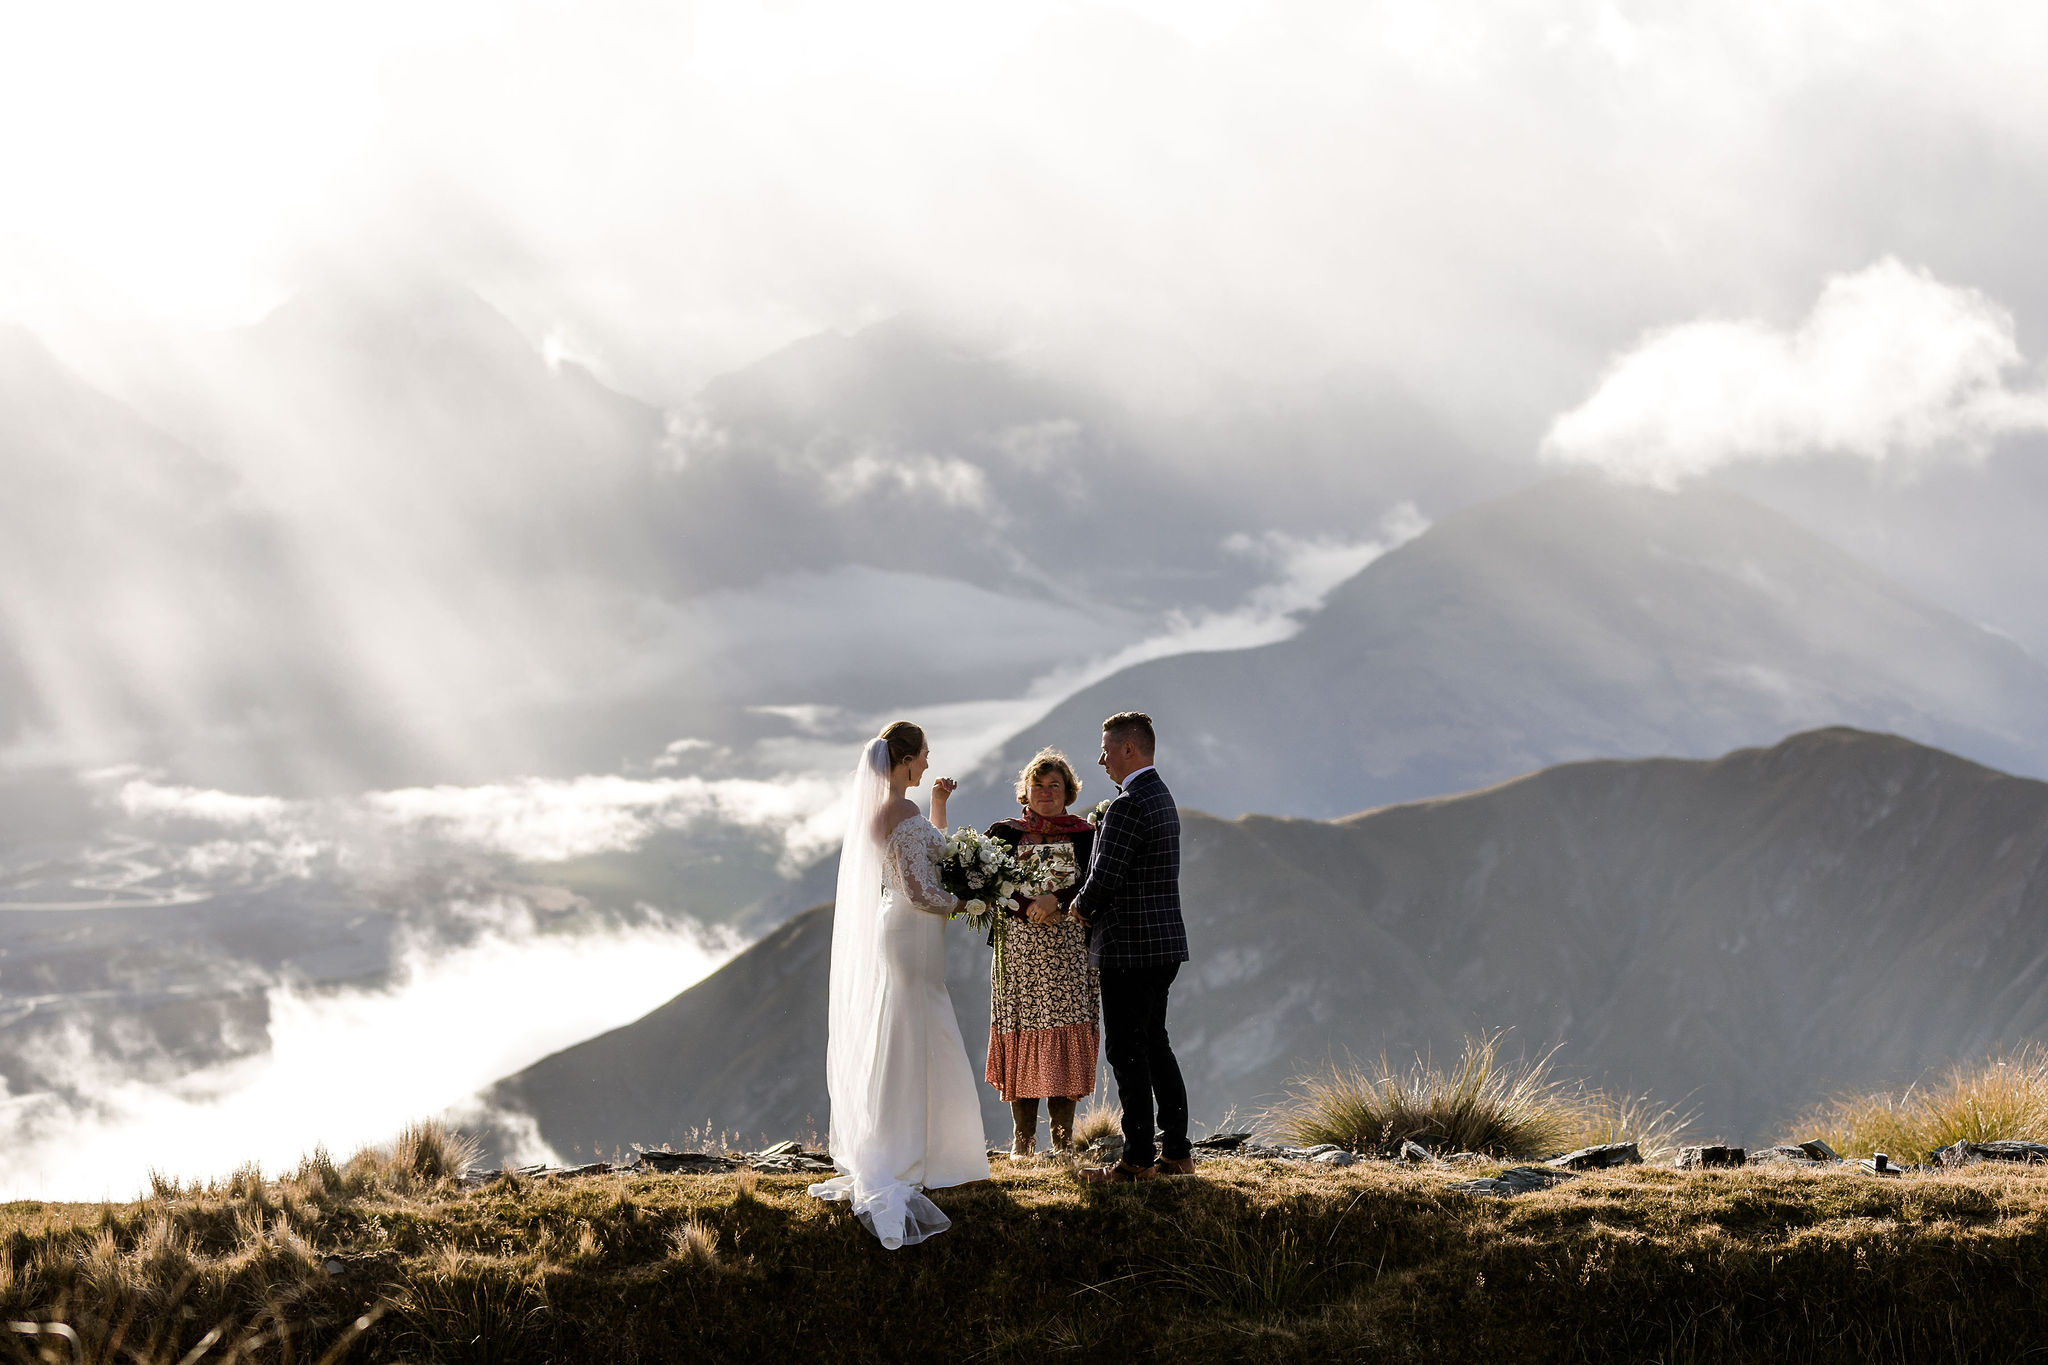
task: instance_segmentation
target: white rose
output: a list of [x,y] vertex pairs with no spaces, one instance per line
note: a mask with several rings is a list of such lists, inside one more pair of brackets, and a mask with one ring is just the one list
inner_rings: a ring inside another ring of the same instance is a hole
[[962,906],[963,912],[971,916],[977,916],[983,914],[987,908],[983,901],[977,899],[968,901]]
[[1013,883],[1005,882],[1000,885],[997,895],[999,900],[1008,900],[1016,894],[1016,888]]

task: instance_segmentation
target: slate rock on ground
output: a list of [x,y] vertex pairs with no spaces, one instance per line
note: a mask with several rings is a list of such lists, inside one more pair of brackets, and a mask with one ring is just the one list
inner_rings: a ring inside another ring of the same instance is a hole
[[1452,1183],[1447,1189],[1478,1195],[1505,1197],[1541,1190],[1576,1177],[1576,1172],[1545,1166],[1519,1166],[1503,1170],[1499,1176]]
[[[1748,1158],[1744,1148],[1714,1144],[1682,1147],[1674,1163],[1678,1169],[1705,1169],[1743,1166]],[[1795,1152],[1800,1149],[1784,1149]]]
[[1638,1143],[1633,1142],[1589,1146],[1548,1160],[1543,1164],[1554,1169],[1574,1171],[1596,1170],[1643,1163]]
[[2022,1140],[2000,1140],[1984,1143],[1959,1141],[1934,1153],[1935,1159],[1942,1167],[1958,1167],[1981,1161],[1996,1161],[2030,1163],[2048,1161],[2048,1145]]

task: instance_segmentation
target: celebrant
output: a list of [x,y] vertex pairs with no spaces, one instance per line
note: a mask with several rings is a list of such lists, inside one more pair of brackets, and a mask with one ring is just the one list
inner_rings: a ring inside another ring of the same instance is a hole
[[1097,971],[1088,961],[1087,930],[1067,909],[1089,863],[1095,828],[1085,819],[1067,814],[1082,788],[1071,764],[1057,749],[1042,749],[1021,772],[1016,789],[1021,815],[989,827],[985,834],[1010,846],[1021,864],[1045,871],[1056,907],[1018,895],[1007,907],[1003,947],[991,968],[991,1024],[985,1077],[1010,1106],[1014,1125],[1012,1157],[1025,1160],[1035,1154],[1039,1101],[1046,1100],[1052,1151],[1070,1153],[1076,1101],[1094,1091],[1100,1038],[1100,991]]

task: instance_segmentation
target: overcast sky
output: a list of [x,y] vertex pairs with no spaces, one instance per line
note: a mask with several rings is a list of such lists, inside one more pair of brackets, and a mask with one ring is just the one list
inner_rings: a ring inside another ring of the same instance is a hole
[[[1216,404],[1269,407],[1332,375],[1390,379],[1482,457],[1535,476],[1575,464],[1662,484],[1713,476],[1746,486],[1946,604],[2048,651],[2048,579],[2027,547],[2048,499],[2041,457],[2048,327],[2048,10],[2028,3],[1358,3],[652,4],[621,0],[277,5],[261,0],[41,5],[0,0],[0,318],[25,323],[94,375],[131,340],[250,322],[323,276],[452,280],[478,289],[547,357],[583,360],[614,387],[680,411],[707,380],[809,335],[913,312],[1182,421]],[[382,562],[357,544],[314,567],[367,599],[355,616],[380,621],[462,575],[458,539],[383,533],[397,515],[433,527],[440,504],[364,483],[358,517],[408,556],[373,590]],[[1364,545],[1384,508],[1414,498],[1427,518],[1452,509],[1393,477],[1341,532]],[[448,523],[467,515],[475,479],[451,464]],[[484,620],[472,601],[449,599],[450,619]],[[421,570],[417,544],[455,544]],[[1359,432],[1311,458],[1343,460]]]
[[1583,397],[1607,360],[1646,330],[1713,315],[1795,325],[1828,279],[1891,256],[2010,309],[2029,356],[2048,327],[2042,239],[2048,12],[2030,4],[1299,3],[910,4],[366,3],[279,6],[254,0],[36,6],[11,2],[0,58],[0,312],[58,335],[88,319],[249,320],[327,260],[450,271],[479,285],[527,329],[644,397],[665,402],[793,337],[914,309],[988,325],[1180,401],[1226,379],[1272,380],[1357,364],[1392,368],[1483,435],[1533,451],[1550,417]]

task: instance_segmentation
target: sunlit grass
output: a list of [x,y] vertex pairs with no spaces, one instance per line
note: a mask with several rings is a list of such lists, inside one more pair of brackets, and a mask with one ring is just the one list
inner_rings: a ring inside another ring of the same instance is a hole
[[1809,1112],[1796,1128],[1797,1139],[1819,1136],[1842,1154],[1862,1156],[1881,1151],[1905,1161],[1919,1161],[1958,1141],[1986,1142],[2015,1139],[2048,1142],[2048,1048],[2029,1043],[2015,1051],[1978,1062],[1956,1064],[1935,1079],[1918,1083],[1899,1093],[1876,1092],[1843,1094]]
[[1409,1141],[1439,1155],[1462,1151],[1509,1159],[1542,1158],[1593,1144],[1636,1142],[1650,1161],[1669,1154],[1682,1144],[1694,1115],[1643,1096],[1618,1095],[1554,1073],[1547,1057],[1507,1060],[1501,1054],[1502,1035],[1495,1033],[1467,1039],[1456,1067],[1446,1070],[1419,1056],[1408,1068],[1396,1068],[1382,1055],[1376,1067],[1334,1066],[1320,1074],[1296,1078],[1286,1099],[1267,1116],[1291,1142],[1302,1145],[1334,1144],[1353,1151],[1392,1157]]
[[[2048,1174],[1998,1168],[1880,1180],[1849,1168],[1688,1173],[1648,1166],[1595,1174],[1514,1200],[1475,1198],[1450,1188],[1471,1171],[1370,1161],[1343,1168],[1261,1160],[1207,1161],[1198,1177],[1109,1188],[1086,1185],[1061,1167],[1002,1166],[986,1184],[931,1193],[954,1223],[932,1246],[885,1253],[845,1208],[808,1197],[809,1177],[747,1171],[710,1175],[631,1173],[427,1183],[412,1160],[375,1150],[338,1163],[318,1152],[276,1177],[248,1170],[206,1185],[163,1181],[143,1200],[107,1205],[10,1204],[0,1209],[0,1320],[35,1328],[0,1341],[0,1362],[71,1361],[68,1330],[91,1365],[367,1360],[544,1362],[842,1358],[968,1361],[1122,1358],[1216,1361],[1712,1360],[1737,1363],[1995,1358],[1966,1344],[2048,1333],[2048,1307],[2033,1288],[2048,1271]],[[913,1294],[940,1306],[907,1335],[893,1305]]]

